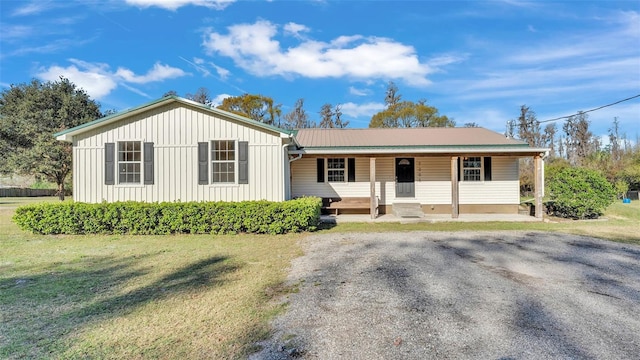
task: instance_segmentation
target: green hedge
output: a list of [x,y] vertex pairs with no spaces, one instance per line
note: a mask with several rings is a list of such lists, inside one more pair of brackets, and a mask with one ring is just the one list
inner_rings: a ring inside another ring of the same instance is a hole
[[149,234],[154,235],[179,233],[202,234],[256,233],[279,234],[290,232],[315,231],[319,223],[322,202],[319,198],[306,197],[283,202],[256,201],[238,202],[199,202],[151,203],[125,202],[90,204],[84,203],[52,203],[24,206],[17,208],[13,220],[21,229],[41,234]]
[[612,186],[600,172],[589,169],[577,167],[565,167],[554,171],[550,176],[547,184],[549,193],[550,201],[545,204],[548,213],[555,216],[576,219],[589,219],[598,218],[608,206],[612,204],[615,198],[615,192]]

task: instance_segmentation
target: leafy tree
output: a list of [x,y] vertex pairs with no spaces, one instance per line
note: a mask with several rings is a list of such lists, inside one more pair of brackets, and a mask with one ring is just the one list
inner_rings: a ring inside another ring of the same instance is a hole
[[170,90],[165,93],[164,93],[162,97],[174,96],[178,96],[178,93],[174,90]]
[[470,128],[476,128],[480,127],[479,124],[478,124],[474,122],[468,122],[464,124],[463,127]]
[[250,94],[244,94],[240,96],[224,98],[223,103],[216,108],[250,118],[257,121],[270,125],[279,125],[279,121],[282,113],[281,104],[274,105],[274,102],[272,98],[267,96]]
[[65,179],[72,169],[72,149],[71,144],[55,140],[52,134],[93,120],[102,116],[98,104],[83,90],[78,88],[66,78],[61,77],[59,81],[43,83],[35,79],[28,83],[13,85],[0,93],[0,131],[3,140],[0,144],[3,171],[41,176],[57,184],[60,200],[64,199],[64,187]]
[[577,219],[596,218],[603,214],[603,211],[614,201],[615,193],[613,187],[602,174],[594,170],[578,167],[563,167],[552,175],[548,183],[550,201],[547,205],[548,212],[556,216]]
[[402,128],[425,127],[451,127],[455,126],[455,122],[444,115],[440,115],[437,108],[427,105],[425,100],[421,100],[417,103],[410,101],[402,101],[391,106],[375,114],[372,118],[369,125],[370,128],[382,127],[385,128]]
[[288,113],[283,116],[284,120],[283,127],[287,129],[295,129],[315,127],[315,123],[309,120],[308,114],[306,112],[303,107],[304,103],[304,99],[300,98],[296,102],[292,111]]
[[417,102],[407,101],[401,101],[402,97],[398,92],[398,88],[393,82],[389,82],[385,95],[385,104],[388,106],[383,110],[375,114],[370,121],[369,128],[400,128],[423,127],[451,127],[455,126],[455,122],[444,115],[440,115],[437,108],[427,105],[426,100],[422,99]]
[[628,184],[628,190],[640,190],[640,162],[629,165],[626,167],[617,174],[617,178],[622,181]]

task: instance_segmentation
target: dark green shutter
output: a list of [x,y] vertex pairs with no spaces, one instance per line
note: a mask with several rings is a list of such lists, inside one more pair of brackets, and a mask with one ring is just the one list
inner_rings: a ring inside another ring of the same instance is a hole
[[463,181],[463,157],[459,157],[458,160],[458,181]]
[[238,184],[248,184],[248,142],[244,141],[238,141],[238,163],[239,167],[238,174]]
[[115,185],[115,143],[105,143],[105,185]]
[[209,183],[208,150],[208,142],[199,142],[198,145],[198,184],[202,185],[206,185]]
[[144,185],[154,185],[154,142],[145,142],[143,146],[144,168]]
[[348,158],[348,182],[355,182],[355,158]]
[[325,175],[324,177],[325,173],[324,169],[325,159],[323,158],[318,158],[317,161],[317,182],[320,183],[324,183]]
[[493,179],[492,178],[491,157],[484,157],[484,180],[486,181],[490,181]]

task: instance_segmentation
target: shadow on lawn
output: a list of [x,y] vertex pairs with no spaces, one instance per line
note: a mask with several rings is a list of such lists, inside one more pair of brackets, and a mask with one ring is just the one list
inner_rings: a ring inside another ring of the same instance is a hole
[[[144,282],[141,277],[152,272],[154,268],[142,268],[140,264],[144,257],[138,256],[130,256],[125,258],[103,257],[86,258],[79,264],[58,264],[48,271],[25,277],[13,277],[0,280],[0,308],[2,312],[3,322],[0,326],[0,358],[45,357],[61,345],[57,340],[93,322],[124,315],[149,302],[163,299],[175,294],[194,291],[204,288],[225,284],[224,275],[237,270],[241,266],[228,263],[229,257],[214,256],[204,259],[178,269],[158,280],[139,287],[134,287],[137,280]],[[130,291],[122,293],[121,289],[132,286]]]

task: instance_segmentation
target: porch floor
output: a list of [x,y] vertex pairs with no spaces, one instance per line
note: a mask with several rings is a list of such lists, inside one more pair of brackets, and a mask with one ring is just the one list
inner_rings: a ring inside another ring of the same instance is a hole
[[457,219],[452,218],[450,214],[426,214],[421,218],[404,218],[398,217],[392,214],[384,214],[380,215],[375,219],[371,219],[370,214],[342,214],[340,215],[321,215],[321,221],[325,223],[332,223],[336,224],[354,222],[387,222],[410,223],[424,223],[447,222],[540,222],[543,220],[532,216],[517,214],[460,214]]

